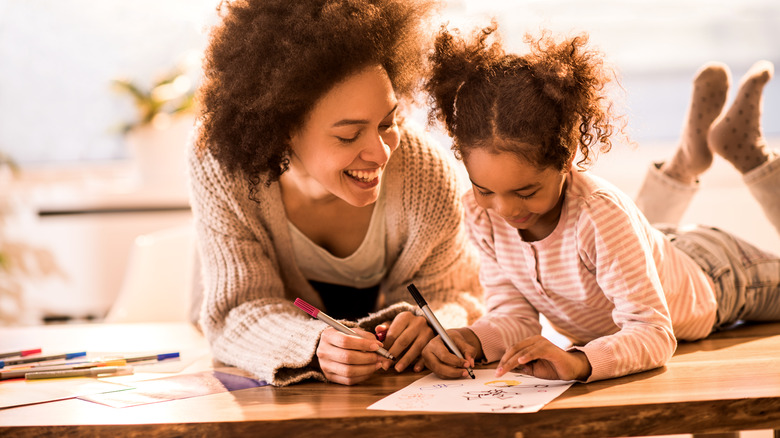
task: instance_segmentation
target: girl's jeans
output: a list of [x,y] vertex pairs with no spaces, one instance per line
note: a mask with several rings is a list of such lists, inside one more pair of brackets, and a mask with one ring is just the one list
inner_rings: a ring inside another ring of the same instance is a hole
[[[726,327],[739,320],[752,321],[780,320],[780,257],[766,252],[720,229],[699,225],[691,227],[678,228],[679,222],[693,197],[698,190],[698,185],[687,185],[670,178],[661,172],[659,164],[654,164],[648,172],[635,201],[650,222],[654,224],[670,238],[676,247],[691,257],[713,281],[715,297],[718,303],[718,310],[714,330]],[[780,156],[743,175],[743,179],[752,194],[761,205],[768,219],[780,234]]]

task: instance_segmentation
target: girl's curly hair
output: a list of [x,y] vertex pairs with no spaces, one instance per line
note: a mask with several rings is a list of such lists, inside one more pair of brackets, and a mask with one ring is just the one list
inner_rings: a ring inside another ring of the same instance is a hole
[[384,67],[399,98],[411,99],[420,82],[424,59],[424,20],[434,8],[433,0],[237,0],[223,3],[218,8],[223,20],[212,32],[205,55],[203,83],[199,91],[201,110],[197,146],[200,151],[208,150],[228,172],[242,174],[255,189],[263,177],[268,183],[278,180],[289,164],[289,139],[292,132],[301,126],[316,102],[330,89],[348,76],[370,65],[378,64]]
[[612,102],[607,97],[606,85],[612,80],[599,52],[587,49],[588,35],[579,35],[557,43],[548,31],[536,40],[527,35],[525,39],[531,50],[525,55],[506,54],[498,38],[489,45],[487,40],[498,26],[494,23],[489,27],[482,29],[468,42],[443,27],[435,40],[435,51],[429,56],[430,72],[425,84],[431,105],[428,119],[442,121],[453,140],[453,150],[461,158],[471,149],[485,146],[517,153],[539,168],[553,167],[562,171],[578,151],[582,154],[580,165],[589,165],[594,148],[606,153],[611,147],[611,137],[616,129],[623,133],[624,122],[616,128],[616,122],[623,117],[615,116]]

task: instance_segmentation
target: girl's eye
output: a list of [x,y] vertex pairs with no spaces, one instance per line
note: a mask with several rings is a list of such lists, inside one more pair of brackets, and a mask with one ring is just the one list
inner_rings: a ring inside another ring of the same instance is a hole
[[479,190],[480,189],[475,189],[475,190],[479,195],[485,197],[483,196],[488,196],[492,193],[491,192]]
[[522,195],[518,193],[516,193],[516,196],[521,199],[529,199],[533,197],[536,193],[537,192],[534,192],[528,195]]

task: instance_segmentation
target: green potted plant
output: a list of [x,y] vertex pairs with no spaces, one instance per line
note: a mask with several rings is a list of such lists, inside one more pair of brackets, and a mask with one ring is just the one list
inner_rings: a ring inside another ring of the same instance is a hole
[[157,81],[148,89],[144,89],[133,81],[126,79],[117,79],[112,82],[115,89],[132,97],[138,113],[137,120],[123,124],[121,130],[125,134],[135,129],[150,126],[160,129],[166,128],[174,117],[190,113],[195,109],[195,95],[191,80],[181,69],[176,69]]
[[132,98],[137,114],[135,119],[122,125],[121,130],[130,153],[136,162],[141,183],[146,186],[154,186],[155,190],[170,188],[179,192],[186,191],[186,146],[194,124],[196,108],[196,87],[184,68],[177,67],[163,75],[148,88],[143,87],[133,80],[125,79],[115,79],[112,84],[115,90]]

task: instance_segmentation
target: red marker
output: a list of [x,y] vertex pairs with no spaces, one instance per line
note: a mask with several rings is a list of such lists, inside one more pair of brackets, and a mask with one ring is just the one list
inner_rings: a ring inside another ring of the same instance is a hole
[[[335,320],[318,309],[300,298],[296,298],[294,304],[298,307],[303,310],[311,316],[324,322],[341,332],[348,335],[359,337],[357,333]],[[386,350],[380,347],[376,352],[378,354],[390,360],[395,360],[395,357]]]

